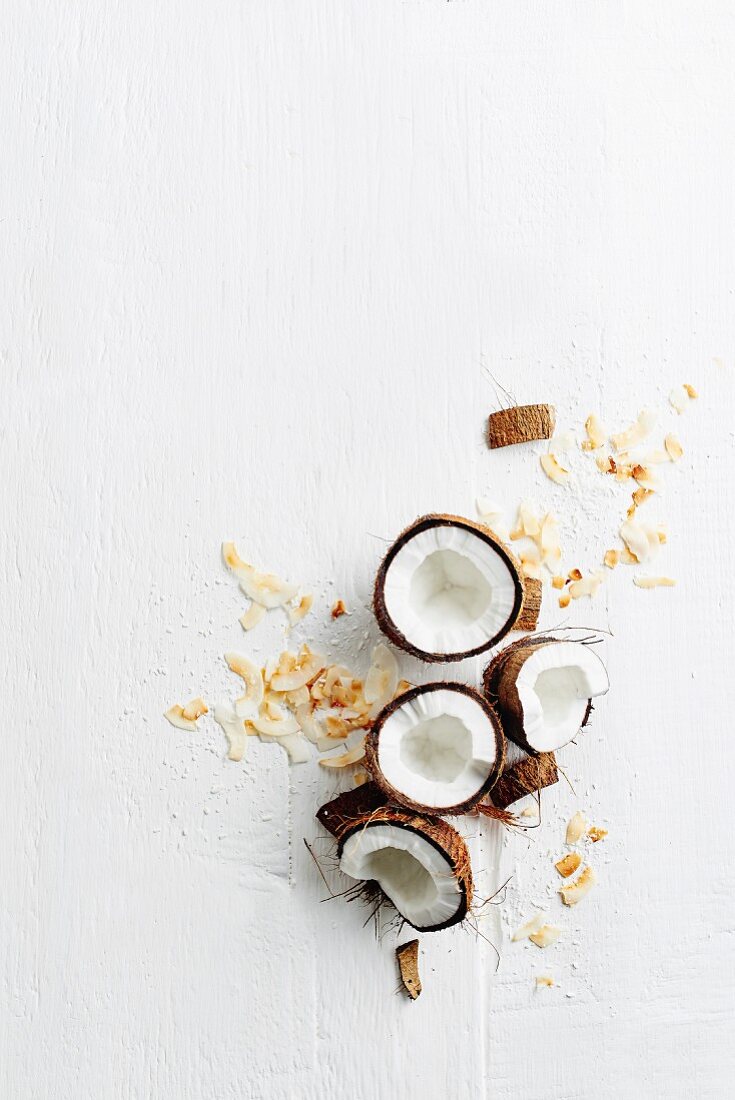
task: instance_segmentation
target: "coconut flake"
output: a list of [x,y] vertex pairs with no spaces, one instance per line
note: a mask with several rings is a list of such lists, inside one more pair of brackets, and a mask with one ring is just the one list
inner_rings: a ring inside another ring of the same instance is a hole
[[247,737],[247,733],[244,720],[238,717],[234,710],[227,704],[216,704],[214,711],[214,718],[224,731],[228,744],[227,758],[234,762],[239,762],[243,756]]
[[554,984],[554,979],[550,976],[542,975],[544,976],[536,976],[535,980],[537,987],[553,987],[555,983]]
[[534,505],[529,500],[523,500],[519,505],[515,528],[510,533],[510,539],[514,541],[526,537],[534,540],[538,538],[540,534],[541,528],[540,520],[536,514]]
[[289,584],[273,574],[259,572],[252,566],[241,559],[233,542],[223,542],[222,547],[223,560],[239,580],[241,589],[250,599],[268,609],[278,607],[288,603],[294,599],[297,593],[296,586]]
[[698,393],[694,387],[691,384],[685,383],[684,388],[688,396],[692,400],[698,399]]
[[579,867],[582,861],[581,855],[577,852],[573,852],[567,854],[554,864],[555,868],[562,877],[566,878],[574,874]]
[[655,415],[649,410],[643,409],[632,426],[611,437],[612,448],[617,452],[626,451],[642,442],[650,433],[655,425]]
[[549,442],[549,451],[557,454],[566,453],[576,447],[576,437],[574,432],[570,429],[555,434]]
[[587,894],[598,881],[595,871],[592,867],[587,866],[573,883],[561,887],[559,891],[564,905],[571,906],[578,904]]
[[565,484],[569,481],[570,471],[563,467],[558,460],[557,456],[552,453],[540,455],[540,463],[544,472],[549,479],[558,484]]
[[568,593],[573,600],[587,596],[591,598],[595,596],[603,580],[603,576],[600,572],[596,572],[573,582],[569,585]]
[[673,388],[669,394],[669,402],[678,414],[682,414],[685,410],[690,400],[688,392],[684,385],[680,385]]
[[325,667],[325,659],[320,655],[312,652],[305,644],[301,649],[297,658],[292,654],[282,654],[276,671],[270,679],[270,686],[274,691],[289,692],[296,690],[310,683]]
[[619,562],[620,558],[620,552],[616,549],[606,550],[603,561],[605,566],[611,569],[615,568]]
[[660,587],[672,587],[676,585],[676,581],[670,577],[662,576],[636,576],[633,583],[640,588],[649,589]]
[[261,622],[266,614],[266,607],[253,601],[247,611],[240,618],[240,623],[245,631],[250,631]]
[[544,926],[545,918],[545,914],[541,913],[537,913],[527,922],[515,931],[511,938],[511,942],[517,942],[524,939],[529,938],[531,934],[538,932]]
[[551,513],[547,513],[542,521],[539,540],[540,546],[541,559],[549,568],[559,564],[562,554],[559,538],[559,528],[558,521]]
[[528,937],[534,944],[540,948],[545,948],[554,944],[559,938],[561,934],[561,930],[557,927],[546,924],[541,927],[537,932],[533,933]]
[[678,461],[683,455],[683,449],[679,441],[671,432],[664,438],[664,444],[667,454],[672,462]]
[[293,626],[302,620],[307,615],[311,608],[313,603],[313,595],[309,594],[304,594],[297,605],[288,608],[288,616],[290,625]]
[[333,606],[331,610],[331,616],[334,621],[344,615],[348,614],[346,607],[342,599],[338,599]]
[[631,474],[640,486],[650,491],[656,490],[659,486],[659,482],[657,477],[649,467],[638,464],[632,466]]
[[164,713],[164,717],[175,727],[187,731],[197,731],[196,721],[201,716],[209,712],[202,698],[197,698],[192,700],[183,707],[179,704],[175,704]]
[[235,711],[238,717],[242,718],[257,714],[264,697],[264,687],[262,675],[260,669],[244,655],[234,652],[229,652],[224,655],[228,668],[243,679],[246,689],[245,694],[235,701]]
[[291,715],[285,715],[279,718],[273,718],[261,715],[248,720],[248,725],[259,733],[272,738],[280,738],[293,734],[297,734],[301,732],[297,719]]
[[651,543],[647,535],[645,528],[631,519],[625,522],[619,530],[619,534],[626,546],[637,562],[644,562],[649,560],[652,552]]
[[591,826],[586,834],[592,843],[596,843],[604,839],[608,834],[608,830],[595,826]]
[[341,755],[324,757],[319,760],[320,765],[327,768],[343,768],[352,764],[359,762],[364,759],[365,753],[365,737],[363,736],[354,746]]
[[285,751],[291,764],[299,764],[309,762],[311,755],[306,740],[298,733],[293,733],[274,737],[265,735],[261,735],[260,740],[265,743],[275,743],[281,746]]
[[375,717],[379,712],[394,696],[398,678],[398,667],[396,659],[391,650],[383,643],[379,643],[374,649],[372,655],[372,662],[364,683],[363,694],[366,703],[370,704],[370,716]]
[[569,606],[571,601],[571,597],[569,593],[565,591],[559,598],[558,603],[560,608],[565,608]]
[[585,451],[593,451],[599,449],[606,443],[608,436],[606,429],[596,414],[592,413],[587,419],[585,423],[585,428],[587,435],[587,439],[582,441],[581,448]]
[[577,843],[585,833],[587,829],[587,822],[582,812],[578,810],[569,821],[567,825],[565,838],[568,845]]

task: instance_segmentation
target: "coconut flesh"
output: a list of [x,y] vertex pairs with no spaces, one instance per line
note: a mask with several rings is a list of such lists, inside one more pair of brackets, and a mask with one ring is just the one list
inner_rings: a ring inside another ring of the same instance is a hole
[[437,516],[424,518],[401,536],[389,552],[376,582],[376,612],[381,626],[392,640],[417,655],[430,660],[456,660],[488,648],[506,634],[519,614],[522,600],[522,586],[512,556],[490,533],[469,521]]
[[[397,813],[393,820],[370,822],[355,827],[340,843],[340,869],[347,875],[358,880],[371,880],[376,882],[404,919],[419,931],[429,931],[447,927],[464,919],[471,899],[471,881],[458,870],[456,844],[461,854],[466,855],[466,848],[460,836],[444,822],[426,823],[424,828],[395,823],[402,818]],[[443,843],[445,832],[450,841],[447,845]]]
[[505,733],[529,752],[537,753],[552,752],[569,743],[586,723],[591,707],[591,699],[608,692],[609,680],[603,663],[589,645],[565,640],[554,640],[520,647],[506,657],[499,669],[496,688],[499,710]]
[[479,694],[461,684],[437,683],[411,689],[386,707],[377,720],[366,746],[366,762],[377,783],[389,799],[424,813],[437,814],[462,812],[475,804],[494,783],[503,767],[504,740],[500,724],[490,706]]

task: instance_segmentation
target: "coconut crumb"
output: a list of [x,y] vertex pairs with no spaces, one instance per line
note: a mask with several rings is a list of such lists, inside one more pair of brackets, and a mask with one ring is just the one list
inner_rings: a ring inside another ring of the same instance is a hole
[[572,906],[578,904],[587,894],[598,881],[595,871],[592,867],[587,866],[573,883],[561,887],[559,891],[563,903],[568,906]]
[[208,709],[202,698],[197,697],[185,705],[175,704],[164,713],[164,717],[175,727],[187,731],[194,731],[198,729],[196,723],[199,717],[208,713]]
[[549,479],[558,484],[567,484],[571,473],[561,465],[556,455],[548,453],[540,456],[540,463],[544,472]]
[[605,566],[613,570],[618,564],[620,559],[620,552],[616,549],[610,549],[605,552],[603,561]]
[[563,589],[567,580],[563,576],[559,575],[552,576],[552,587],[558,590]]
[[528,938],[539,948],[545,948],[554,944],[559,938],[561,934],[561,928],[546,924],[536,932],[531,934]]
[[348,614],[347,609],[342,599],[338,599],[334,604],[331,610],[331,616],[334,621],[344,615]]
[[676,580],[672,578],[664,576],[636,576],[633,581],[637,587],[645,589],[650,589],[658,587],[672,587],[676,585]]
[[567,844],[575,844],[580,840],[587,830],[587,822],[582,812],[578,810],[569,821],[567,825],[565,838]]
[[668,456],[672,462],[678,461],[683,455],[683,449],[677,438],[671,433],[665,436],[664,443],[665,449]]
[[588,829],[587,836],[594,844],[604,839],[608,834],[608,830],[596,826],[592,826]]
[[567,854],[558,861],[553,864],[561,877],[566,878],[574,874],[579,867],[582,861],[581,855],[577,852],[573,852]]
[[688,396],[692,400],[698,399],[698,393],[695,389],[691,384],[685,383],[684,388]]
[[588,437],[580,444],[583,451],[593,451],[599,449],[606,443],[608,436],[607,431],[602,423],[596,414],[590,414],[585,423],[585,429]]
[[568,592],[564,592],[559,598],[558,603],[560,608],[565,608],[569,606],[571,601],[571,597]]
[[535,981],[537,987],[553,987],[555,984],[554,980],[551,976],[545,975],[536,976]]
[[567,581],[570,582],[582,580],[583,574],[578,568],[573,568],[575,569],[570,570],[567,577]]

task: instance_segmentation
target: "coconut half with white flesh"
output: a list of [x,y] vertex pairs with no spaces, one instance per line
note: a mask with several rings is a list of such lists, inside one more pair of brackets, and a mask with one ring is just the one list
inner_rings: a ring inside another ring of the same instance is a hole
[[473,888],[469,852],[463,839],[447,822],[430,819],[386,806],[351,822],[339,838],[338,849],[339,865],[343,873],[355,879],[375,882],[405,921],[420,931],[437,931],[452,926],[465,918],[472,900]]
[[520,566],[509,549],[486,527],[462,517],[436,514],[422,517],[402,533],[389,549],[378,571],[374,592],[374,610],[381,629],[394,644],[426,662],[441,662],[460,660],[486,651],[511,630],[522,609],[523,587]]
[[509,647],[497,656],[484,672],[485,693],[498,712],[505,735],[529,753],[537,754],[553,752],[569,743],[586,724],[592,709],[592,700],[608,691],[609,681],[605,666],[590,645],[565,639],[546,638],[534,640],[523,639]]
[[440,682],[412,688],[396,698],[381,711],[366,739],[365,762],[378,787],[390,801],[424,814],[437,815],[464,813],[478,803],[492,787],[502,771],[505,745],[501,724],[492,707],[479,693],[463,684]]

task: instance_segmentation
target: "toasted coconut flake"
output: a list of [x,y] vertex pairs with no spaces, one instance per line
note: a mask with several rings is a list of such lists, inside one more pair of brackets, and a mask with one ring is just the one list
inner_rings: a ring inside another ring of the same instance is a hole
[[530,441],[551,438],[555,427],[555,411],[553,406],[545,404],[517,406],[491,414],[488,418],[486,435],[488,447],[493,449]]
[[650,491],[656,490],[659,486],[659,481],[651,469],[640,464],[635,464],[632,468],[632,476],[640,486]]
[[574,431],[568,429],[562,432],[555,433],[549,442],[549,450],[555,454],[566,453],[576,447],[576,437]]
[[604,456],[598,456],[596,459],[597,466],[600,472],[607,474],[614,474],[616,471],[616,463],[612,456],[608,455]]
[[591,826],[587,833],[588,838],[594,843],[596,843],[604,839],[608,834],[608,830],[595,826]]
[[612,436],[611,441],[613,448],[616,452],[626,451],[642,442],[650,433],[655,425],[655,415],[649,410],[642,410],[634,424],[625,430]]
[[208,713],[208,709],[204,701],[201,697],[197,697],[185,705],[182,709],[182,718],[195,722],[200,717]]
[[575,569],[570,570],[567,577],[567,581],[577,581],[582,580],[583,574],[578,568],[573,568]]
[[272,718],[261,714],[257,717],[248,720],[248,724],[260,734],[274,738],[278,738],[302,732],[295,716],[287,715],[277,718]]
[[325,667],[326,661],[321,655],[312,653],[308,646],[303,645],[297,658],[287,653],[282,654],[277,670],[271,678],[270,685],[274,691],[285,692],[294,691],[312,682],[321,672]]
[[223,560],[239,580],[241,589],[250,599],[268,609],[284,605],[294,599],[298,588],[285,582],[273,574],[261,573],[241,559],[233,542],[225,542],[222,546]]
[[563,467],[556,456],[552,453],[548,453],[540,456],[540,463],[544,472],[549,479],[558,484],[565,484],[569,481],[570,471]]
[[598,572],[586,576],[579,580],[575,580],[569,585],[568,592],[572,599],[587,597],[591,598],[595,596],[603,580],[602,574]]
[[237,715],[242,718],[256,715],[264,697],[264,685],[261,671],[253,662],[243,655],[235,652],[227,652],[224,657],[229,668],[244,681],[246,689],[245,694],[235,701],[235,710]]
[[193,714],[196,709],[198,704],[203,704],[202,699],[193,700],[184,707],[179,704],[173,705],[164,713],[164,717],[175,727],[186,731],[196,731],[198,728],[196,724],[196,719],[202,714],[207,713],[207,706],[194,717],[187,716],[187,712]]
[[396,948],[396,956],[398,961],[401,980],[405,990],[411,1000],[416,1000],[422,991],[422,985],[418,970],[419,947],[419,939],[415,939]]
[[676,580],[665,576],[635,576],[634,583],[638,588],[650,589],[658,587],[672,587],[676,585]]
[[343,718],[333,715],[326,715],[325,724],[328,737],[333,740],[342,740],[347,738],[349,731],[349,727],[347,723]]
[[652,490],[644,487],[640,487],[633,492],[632,497],[633,502],[636,508],[641,505],[653,495]]
[[536,540],[540,534],[541,526],[538,516],[536,515],[534,506],[529,500],[523,500],[519,505],[515,529],[510,532],[510,539],[514,541],[526,537]]
[[582,812],[578,810],[569,821],[567,825],[565,838],[568,845],[574,844],[578,843],[587,830],[587,822]]
[[545,975],[536,976],[535,982],[538,987],[553,987],[555,984],[554,979],[550,976]]
[[554,865],[561,877],[566,878],[574,874],[579,867],[582,861],[581,855],[577,852],[573,852],[567,854],[554,864]]
[[638,558],[625,546],[620,555],[620,559],[621,563],[629,565],[638,564]]
[[683,449],[677,438],[671,433],[666,435],[664,441],[664,445],[667,453],[672,462],[678,461],[683,455]]
[[686,389],[682,384],[673,388],[669,394],[669,402],[678,414],[683,413],[689,402],[689,396]]
[[334,604],[331,610],[331,617],[335,620],[344,615],[348,614],[347,609],[342,599],[338,599]]
[[552,587],[558,590],[560,590],[564,588],[566,580],[563,576],[559,575],[552,576]]
[[694,387],[691,384],[685,383],[683,387],[687,394],[690,399],[694,400],[698,398],[698,393]]
[[614,569],[620,561],[620,552],[616,549],[610,549],[605,552],[604,559],[604,565],[610,569]]
[[628,520],[621,527],[619,533],[626,546],[637,562],[644,562],[650,559],[652,551],[651,543],[644,527],[632,520]]
[[546,924],[537,931],[528,937],[534,944],[540,948],[545,948],[554,944],[559,938],[561,934],[561,930],[557,927]]
[[585,423],[585,429],[588,437],[581,444],[582,449],[586,451],[593,451],[599,449],[606,443],[608,436],[607,431],[597,415],[593,413],[587,419]]
[[285,750],[291,764],[299,764],[308,762],[311,756],[307,741],[300,733],[289,733],[291,734],[280,735],[276,737],[267,735],[260,735],[260,740],[265,743],[275,743]]
[[571,601],[571,595],[567,592],[563,592],[559,597],[558,603],[560,608],[564,609],[569,606]]
[[575,905],[584,898],[598,881],[595,871],[592,867],[587,866],[573,883],[561,887],[559,891],[563,902],[566,906],[571,906]]
[[374,717],[394,697],[398,678],[398,667],[396,659],[391,650],[383,643],[379,643],[373,650],[371,666],[365,679],[363,691],[364,699],[370,706],[370,716]]
[[559,565],[562,553],[559,538],[559,528],[558,521],[551,513],[547,513],[542,521],[540,535],[540,552],[543,563],[550,567]]
[[244,719],[238,717],[234,710],[226,704],[216,704],[214,711],[214,718],[224,731],[228,744],[227,758],[234,762],[238,762],[243,758],[247,735]]
[[363,760],[365,755],[365,739],[363,736],[358,743],[344,753],[339,755],[320,758],[319,762],[323,767],[340,769]]
[[545,920],[545,914],[541,913],[537,913],[527,922],[515,931],[511,938],[511,942],[517,942],[524,939],[529,938],[531,934],[538,932],[544,926]]
[[288,616],[290,625],[293,626],[302,620],[309,612],[313,604],[313,595],[309,594],[304,594],[297,605],[288,608]]
[[240,623],[245,631],[250,631],[261,622],[266,614],[267,610],[264,606],[253,601],[249,608],[240,618]]
[[497,533],[502,524],[503,509],[494,502],[484,497],[478,497],[476,501],[476,509],[479,520],[485,525]]

